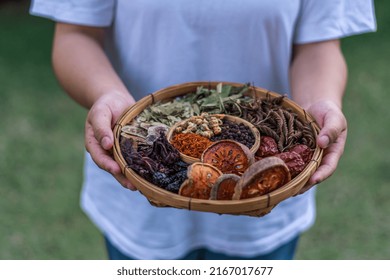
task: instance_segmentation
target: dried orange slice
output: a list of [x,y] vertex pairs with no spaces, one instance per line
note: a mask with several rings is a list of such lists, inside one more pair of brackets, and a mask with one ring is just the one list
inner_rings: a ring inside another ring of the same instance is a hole
[[235,188],[237,183],[240,178],[238,175],[232,174],[224,174],[218,178],[211,190],[210,197],[210,199],[215,200],[232,200],[232,198],[235,192]]
[[201,161],[212,165],[216,167],[220,170],[225,174],[231,174],[242,175],[245,171],[254,161],[254,155],[250,152],[249,148],[242,144],[232,140],[220,140],[209,146],[203,153],[201,157]]
[[263,195],[275,190],[285,184],[292,179],[288,168],[286,164],[280,159],[276,157],[268,157],[256,162],[250,166],[237,183],[236,187],[237,189],[234,194],[233,199],[242,199],[255,197]]
[[187,174],[188,178],[181,186],[179,190],[179,195],[195,198],[204,199],[209,199],[212,186],[214,185],[217,180],[223,173],[215,167],[211,165],[198,162],[189,166]]

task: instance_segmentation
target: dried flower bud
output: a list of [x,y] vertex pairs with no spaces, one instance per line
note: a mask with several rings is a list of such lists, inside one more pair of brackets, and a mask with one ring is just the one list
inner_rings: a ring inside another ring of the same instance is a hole
[[222,132],[222,128],[218,126],[219,127],[213,127],[213,133],[216,135],[220,134]]

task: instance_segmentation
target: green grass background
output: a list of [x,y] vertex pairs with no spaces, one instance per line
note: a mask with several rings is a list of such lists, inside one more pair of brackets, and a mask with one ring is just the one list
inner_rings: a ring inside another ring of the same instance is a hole
[[[86,111],[69,99],[60,89],[51,70],[50,53],[53,25],[50,21],[27,15],[27,5],[1,5],[0,10],[0,246],[0,259],[106,259],[102,236],[81,211],[79,205],[79,194],[82,182],[83,144],[83,128]],[[390,1],[376,0],[375,4],[378,23],[378,32],[344,39],[342,44],[349,68],[349,82],[344,103],[345,113],[349,122],[349,135],[344,155],[335,174],[318,188],[318,218],[313,228],[302,236],[296,259],[390,259],[390,155],[389,151],[390,123],[390,77],[389,73],[390,57],[390,14]]]

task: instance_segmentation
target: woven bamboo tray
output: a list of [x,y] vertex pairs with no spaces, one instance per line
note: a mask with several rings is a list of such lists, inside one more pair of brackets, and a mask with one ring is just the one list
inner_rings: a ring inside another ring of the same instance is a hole
[[[122,127],[130,122],[147,107],[159,101],[172,99],[172,98],[194,92],[200,86],[215,88],[219,82],[188,82],[190,83],[179,84],[159,90],[143,98],[125,111],[117,122],[114,128],[114,143],[113,154],[115,159],[121,167],[122,172],[130,181],[149,201],[153,205],[159,207],[169,207],[222,214],[242,215],[253,216],[263,216],[267,214],[280,202],[297,194],[303,187],[320,164],[322,158],[323,150],[317,146],[309,163],[301,173],[285,185],[274,191],[265,195],[253,198],[238,200],[209,200],[197,199],[181,196],[165,190],[159,187],[154,185],[141,177],[130,168],[125,161],[121,153],[119,140]],[[317,135],[319,129],[312,117],[298,105],[289,99],[285,98],[282,104],[283,107],[290,108],[297,114],[299,119],[310,124]],[[261,97],[279,97],[280,95],[274,92],[258,87],[251,87],[248,93]],[[243,86],[243,84],[224,82],[223,83],[238,87]]]
[[[261,139],[260,134],[258,130],[254,125],[247,121],[241,118],[229,115],[227,115],[219,114],[219,118],[222,119],[226,119],[233,122],[240,124],[242,123],[243,124],[248,127],[253,134],[254,138],[255,138],[255,142],[251,148],[250,149],[251,153],[255,154],[258,149],[259,148]],[[180,152],[181,159],[185,162],[191,164],[200,161],[200,158],[197,158],[189,156]],[[167,134],[167,138],[169,142],[171,142],[171,138],[174,136],[176,128],[184,122],[187,120],[183,120],[183,121],[177,123],[170,128]]]

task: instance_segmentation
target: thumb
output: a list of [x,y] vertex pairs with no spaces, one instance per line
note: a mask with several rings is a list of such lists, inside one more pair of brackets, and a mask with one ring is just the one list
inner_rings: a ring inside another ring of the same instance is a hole
[[111,127],[112,119],[112,114],[110,109],[106,106],[102,106],[98,105],[98,106],[91,108],[89,115],[88,113],[87,124],[93,129],[94,136],[100,145],[106,150],[110,150],[113,145],[113,135]]
[[318,136],[317,141],[318,145],[322,148],[326,148],[337,140],[341,133],[346,130],[346,120],[343,114],[338,114],[334,111],[330,111],[324,116],[323,121],[323,123],[322,128]]

